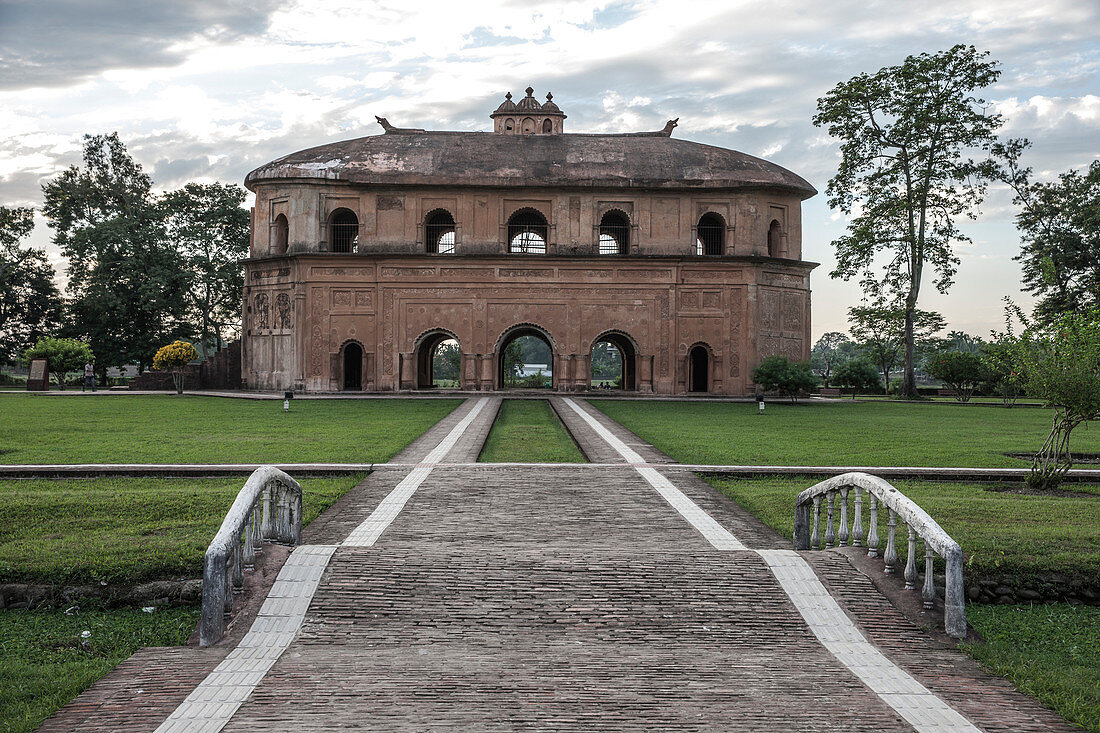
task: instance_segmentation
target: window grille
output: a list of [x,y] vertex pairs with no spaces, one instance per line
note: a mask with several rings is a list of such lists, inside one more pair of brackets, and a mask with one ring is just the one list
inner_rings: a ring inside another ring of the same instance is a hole
[[618,212],[605,213],[601,220],[599,238],[599,254],[604,255],[626,255],[629,250],[630,225],[626,217]]
[[358,244],[358,221],[356,216],[351,210],[341,209],[334,213],[330,224],[331,252],[356,252]]
[[721,217],[712,213],[706,213],[700,219],[697,226],[697,232],[696,255],[722,255],[724,250],[724,244],[725,224]]
[[428,215],[425,225],[425,244],[427,253],[450,254],[455,254],[455,223],[452,215],[447,210],[437,210]]
[[515,213],[509,220],[508,229],[509,252],[525,254],[543,254],[547,253],[548,225],[545,219],[539,212],[527,209]]

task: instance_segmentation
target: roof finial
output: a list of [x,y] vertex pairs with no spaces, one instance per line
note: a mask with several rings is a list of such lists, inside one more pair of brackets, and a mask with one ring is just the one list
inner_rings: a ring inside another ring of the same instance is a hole
[[533,87],[529,86],[525,90],[528,97],[532,97],[533,95]]
[[510,101],[512,99],[512,95],[509,90],[509,92],[506,93],[506,99]]
[[547,100],[548,101],[552,101],[553,97],[552,98],[552,93],[548,92],[546,96]]

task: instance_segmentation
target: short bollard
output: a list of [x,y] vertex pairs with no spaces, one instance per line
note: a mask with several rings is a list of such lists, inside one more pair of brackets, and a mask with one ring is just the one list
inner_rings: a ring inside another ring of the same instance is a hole
[[290,406],[290,400],[293,399],[294,395],[293,391],[284,391],[284,401],[283,405],[284,409],[284,412],[289,412]]
[[764,395],[759,393],[756,396],[756,400],[758,404],[759,409],[758,410],[758,414],[763,414],[765,408]]

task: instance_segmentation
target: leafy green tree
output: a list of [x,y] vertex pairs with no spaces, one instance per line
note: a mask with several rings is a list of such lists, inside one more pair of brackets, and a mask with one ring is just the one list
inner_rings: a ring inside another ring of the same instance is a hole
[[820,337],[811,350],[811,366],[822,379],[823,386],[828,387],[831,375],[839,365],[853,358],[856,347],[855,343],[848,338],[846,334],[839,332],[827,332]]
[[[890,385],[890,372],[896,363],[905,343],[905,333],[907,318],[904,305],[888,305],[880,298],[875,304],[850,307],[848,313],[850,330],[864,356],[877,365],[881,372],[884,384]],[[917,310],[913,315],[915,343],[919,345],[929,344],[933,338],[944,326],[945,321],[941,315],[932,311]]]
[[87,343],[75,339],[63,338],[42,338],[24,353],[24,358],[28,363],[31,359],[46,358],[50,371],[57,377],[60,389],[64,389],[66,375],[71,372],[82,370],[85,364],[94,361],[93,351]]
[[159,203],[168,242],[181,255],[190,277],[187,301],[192,330],[199,335],[200,350],[204,357],[210,344],[220,350],[226,332],[239,330],[241,321],[243,282],[243,270],[239,262],[249,254],[249,212],[242,207],[247,194],[239,185],[215,183],[209,184],[188,183],[183,188],[164,194]]
[[1008,334],[1000,334],[995,332],[990,342],[983,344],[981,356],[987,373],[989,388],[1001,397],[1005,407],[1012,407],[1021,394],[1021,384],[1017,362],[1018,338]]
[[790,397],[793,403],[799,394],[807,393],[817,387],[819,380],[813,373],[808,362],[792,363],[784,356],[772,356],[764,358],[757,367],[753,369],[751,375],[753,382],[759,385],[766,391],[776,391],[783,395]]
[[867,392],[880,388],[882,384],[877,367],[865,358],[855,358],[842,363],[835,370],[834,381],[838,386],[852,389],[852,399],[854,400],[858,392]]
[[1024,289],[1036,295],[1035,317],[1048,323],[1064,312],[1081,312],[1100,303],[1100,160],[1093,161],[1086,172],[1071,170],[1060,175],[1057,181],[1044,183],[1032,181],[1032,169],[1020,167],[1019,158],[1028,145],[1025,141],[1013,141],[999,147],[998,151],[1005,160],[1004,178],[1016,192],[1015,201],[1020,207],[1016,223],[1022,235],[1022,249],[1016,259],[1021,262]]
[[54,271],[41,250],[20,247],[20,242],[33,231],[33,210],[28,208],[12,208],[0,206],[0,364],[16,362],[25,350],[41,338],[55,333],[60,325],[62,314],[62,303],[59,291],[53,281]]
[[150,363],[157,346],[189,332],[186,315],[189,278],[183,259],[166,240],[161,214],[151,193],[151,181],[125,149],[116,132],[109,135],[84,136],[83,167],[72,166],[44,185],[44,213],[54,232],[54,240],[67,258],[72,315],[67,331],[87,338],[100,358],[97,365],[105,373],[106,368],[136,362],[143,368]]
[[593,348],[591,356],[591,375],[593,379],[600,379],[607,380],[620,378],[622,370],[622,362],[621,355],[617,347],[608,342],[598,342]]
[[929,365],[929,375],[942,381],[955,391],[955,399],[960,402],[968,402],[974,392],[984,383],[989,381],[990,375],[981,356],[977,354],[954,351],[944,351],[932,356]]
[[[826,186],[830,205],[852,216],[847,234],[834,241],[838,265],[831,275],[845,280],[862,273],[864,286],[872,294],[899,298],[903,308],[903,397],[917,397],[914,368],[917,345],[917,306],[926,266],[935,271],[934,287],[946,294],[953,280],[959,262],[952,245],[970,240],[955,225],[959,216],[970,215],[984,198],[985,182],[997,171],[989,160],[977,162],[967,156],[990,151],[996,140],[995,131],[1003,122],[974,91],[992,84],[1000,76],[995,64],[972,46],[957,45],[939,53],[908,56],[902,64],[859,75],[839,84],[818,101],[814,124],[827,127],[830,134],[840,139],[842,158],[838,171]],[[882,276],[870,273],[879,254],[885,256]]]
[[436,379],[459,380],[461,361],[460,346],[451,339],[440,344],[436,349],[433,355],[433,374]]
[[1025,331],[1019,342],[1017,357],[1022,383],[1027,393],[1043,400],[1047,406],[1055,409],[1051,432],[1034,459],[1028,483],[1036,488],[1047,489],[1056,487],[1072,464],[1069,442],[1072,431],[1080,424],[1100,418],[1100,308],[1093,307],[1079,313],[1068,313],[1052,320],[1049,324],[1034,326]]

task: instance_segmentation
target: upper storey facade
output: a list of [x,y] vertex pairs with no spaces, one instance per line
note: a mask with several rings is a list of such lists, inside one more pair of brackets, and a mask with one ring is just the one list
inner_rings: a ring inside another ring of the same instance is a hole
[[745,153],[672,138],[673,120],[660,132],[625,134],[565,134],[564,115],[550,97],[540,105],[528,87],[527,96],[515,104],[509,96],[492,115],[494,132],[436,132],[394,127],[380,117],[384,134],[330,144],[286,155],[249,173],[245,184],[256,193],[251,254],[254,259],[309,253],[376,255],[512,255],[707,257],[766,257],[801,260],[801,201],[817,193],[808,182],[786,169]]

